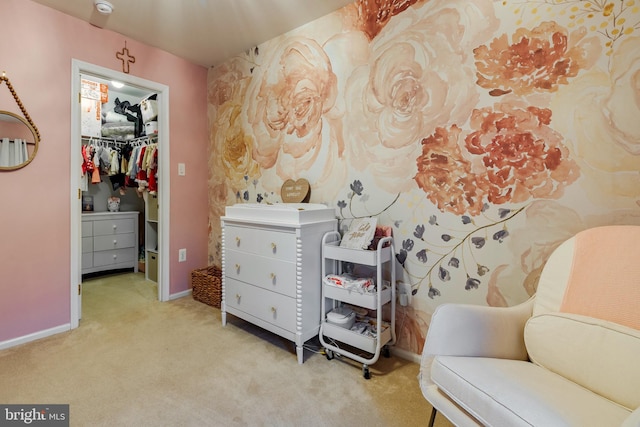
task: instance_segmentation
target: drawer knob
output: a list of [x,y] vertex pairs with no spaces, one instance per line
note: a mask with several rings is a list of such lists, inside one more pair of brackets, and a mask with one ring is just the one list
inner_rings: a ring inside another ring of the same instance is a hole
[[277,308],[273,306],[271,308],[271,312],[274,313],[278,312],[277,311]]
[[235,264],[235,268],[237,273],[239,273],[240,269],[240,264]]
[[113,226],[114,231],[116,228],[117,230],[117,226],[115,223]]
[[236,294],[235,296],[237,300],[240,300],[241,296],[240,294]]
[[272,250],[275,252],[277,248],[277,246],[275,242],[272,242],[271,245]]
[[114,261],[116,259],[117,257],[117,256],[115,253],[113,256]]
[[113,242],[114,246],[115,245],[117,244],[117,240],[114,239]]
[[240,237],[239,236],[235,236],[237,237],[235,238],[237,246],[239,246],[241,241]]
[[273,280],[271,281],[275,281],[276,277],[276,274],[275,273],[271,273],[270,276],[270,278]]

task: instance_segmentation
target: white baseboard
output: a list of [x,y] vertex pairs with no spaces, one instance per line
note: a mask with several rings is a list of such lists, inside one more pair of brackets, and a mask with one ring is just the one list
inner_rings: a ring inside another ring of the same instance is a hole
[[188,290],[173,294],[172,293],[169,297],[169,300],[173,300],[181,298],[186,296],[190,296],[192,293],[192,289],[188,289]]
[[420,364],[421,360],[421,355],[415,353],[400,349],[397,349],[393,347],[390,347],[391,352],[393,355],[398,357],[415,363]]
[[71,327],[70,323],[69,323],[23,336],[12,339],[6,341],[0,342],[0,350],[6,349],[40,339],[53,335],[64,332],[70,331]]

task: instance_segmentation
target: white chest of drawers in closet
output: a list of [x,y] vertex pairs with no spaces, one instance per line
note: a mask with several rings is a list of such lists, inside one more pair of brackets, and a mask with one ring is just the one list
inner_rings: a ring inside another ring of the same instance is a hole
[[132,212],[82,213],[82,274],[116,269],[133,268],[136,273],[138,269],[138,211]]
[[334,210],[322,205],[288,205],[238,205],[227,207],[226,216],[221,218],[222,230],[222,301],[221,306],[222,322],[225,326],[228,313],[250,322],[278,335],[295,342],[298,363],[303,363],[303,344],[318,333],[320,323],[321,297],[321,242],[324,232],[335,230],[337,226]]

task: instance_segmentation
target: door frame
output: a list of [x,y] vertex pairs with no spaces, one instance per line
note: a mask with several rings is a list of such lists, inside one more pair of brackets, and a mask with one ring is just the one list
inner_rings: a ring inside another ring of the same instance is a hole
[[165,85],[103,67],[72,59],[71,88],[71,160],[70,164],[71,174],[70,221],[71,241],[70,294],[70,319],[71,329],[78,328],[81,315],[81,286],[82,280],[81,267],[82,250],[81,229],[81,193],[80,189],[81,169],[81,126],[80,85],[81,75],[92,75],[103,79],[114,80],[158,94],[158,142],[159,156],[158,179],[159,185],[158,198],[160,207],[158,214],[158,245],[159,249],[158,292],[158,301],[168,301],[170,296],[170,260],[169,256],[170,216],[170,177],[169,99],[169,87]]

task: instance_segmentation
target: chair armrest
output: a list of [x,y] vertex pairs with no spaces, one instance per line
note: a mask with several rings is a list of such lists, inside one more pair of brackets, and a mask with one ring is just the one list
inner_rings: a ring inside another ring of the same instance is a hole
[[510,307],[493,307],[459,304],[444,304],[437,307],[431,319],[422,354],[486,357],[527,360],[527,353],[524,342],[524,325],[531,316],[534,296],[524,303]]
[[431,319],[421,358],[419,381],[424,394],[429,386],[433,385],[430,376],[431,365],[435,356],[442,355],[501,358],[527,361],[528,357],[524,341],[524,325],[531,316],[535,296],[518,305],[510,307],[492,307],[463,304],[443,304],[437,307]]

